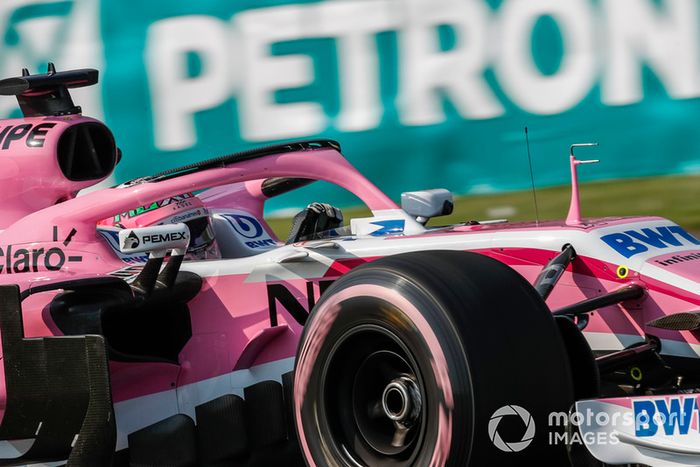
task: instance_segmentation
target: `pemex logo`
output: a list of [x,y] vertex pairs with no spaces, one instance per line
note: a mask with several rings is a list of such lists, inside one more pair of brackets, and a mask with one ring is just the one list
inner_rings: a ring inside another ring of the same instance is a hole
[[140,244],[140,240],[138,236],[133,230],[132,230],[128,236],[124,239],[124,244],[122,248],[125,249],[132,249],[137,248]]
[[[503,452],[520,452],[527,448],[533,440],[535,435],[535,423],[530,413],[522,407],[515,405],[508,405],[500,408],[493,413],[489,422],[488,429],[489,437],[494,445]],[[499,425],[504,417],[519,417],[526,428],[522,437],[519,441],[509,442],[504,441],[498,431]]]

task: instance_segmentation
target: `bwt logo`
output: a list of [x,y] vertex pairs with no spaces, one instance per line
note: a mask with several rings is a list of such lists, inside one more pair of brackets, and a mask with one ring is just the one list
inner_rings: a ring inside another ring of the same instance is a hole
[[262,225],[257,219],[251,216],[240,214],[227,214],[222,216],[231,226],[239,236],[244,237],[243,243],[249,248],[254,249],[271,247],[277,245],[276,241],[271,238]]
[[663,433],[668,436],[678,435],[687,435],[691,427],[694,414],[700,417],[700,411],[697,401],[695,397],[679,398],[670,398],[668,401],[663,399],[653,400],[639,400],[633,402],[635,425],[635,435],[638,437],[650,437],[655,435],[659,432],[659,428],[663,428]]
[[238,234],[246,238],[253,239],[263,235],[263,228],[257,219],[250,216],[234,214],[224,216]]
[[623,232],[613,233],[602,236],[601,240],[627,259],[637,254],[649,251],[651,249],[664,249],[670,247],[678,247],[686,245],[700,245],[699,241],[679,226],[675,225],[668,226],[643,228],[639,230],[627,230]]

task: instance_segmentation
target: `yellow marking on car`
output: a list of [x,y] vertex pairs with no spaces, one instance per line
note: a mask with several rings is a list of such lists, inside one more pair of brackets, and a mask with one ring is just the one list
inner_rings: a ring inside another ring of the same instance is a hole
[[618,278],[620,279],[624,279],[628,276],[629,272],[629,268],[628,267],[623,265],[619,265],[617,268],[616,273]]

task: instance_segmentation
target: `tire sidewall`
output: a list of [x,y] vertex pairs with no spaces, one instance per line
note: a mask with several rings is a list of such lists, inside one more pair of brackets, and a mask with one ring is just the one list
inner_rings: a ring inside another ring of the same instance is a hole
[[[468,365],[453,325],[440,307],[413,284],[406,281],[400,292],[395,289],[396,280],[390,271],[373,271],[354,280],[350,277],[337,287],[330,288],[316,306],[304,329],[295,369],[295,417],[301,444],[308,460],[316,458],[335,459],[339,465],[343,465],[340,454],[327,437],[332,436],[326,423],[311,422],[324,419],[321,405],[314,402],[323,400],[322,368],[327,364],[337,339],[351,328],[367,324],[382,326],[400,338],[418,366],[424,388],[426,409],[437,417],[431,415],[417,458],[413,461],[413,465],[467,465],[472,426],[470,415],[473,411],[469,382]],[[467,415],[456,420],[455,413]],[[314,430],[313,436],[307,435]]]

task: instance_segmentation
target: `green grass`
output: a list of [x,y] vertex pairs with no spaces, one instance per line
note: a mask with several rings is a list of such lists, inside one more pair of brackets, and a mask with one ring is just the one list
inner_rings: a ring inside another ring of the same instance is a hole
[[[700,232],[700,174],[691,176],[675,176],[583,183],[580,188],[582,213],[583,217],[650,215],[662,216],[671,219],[693,232]],[[455,208],[452,215],[433,219],[432,224],[440,225],[498,218],[507,218],[514,221],[521,220],[534,220],[535,214],[531,190],[496,194],[463,196],[455,199]],[[563,219],[567,214],[570,198],[570,186],[537,189],[540,220]],[[282,238],[286,238],[291,220],[282,218],[273,218],[268,220],[272,228]],[[364,208],[347,208],[342,210],[346,219],[369,216],[369,211]]]

